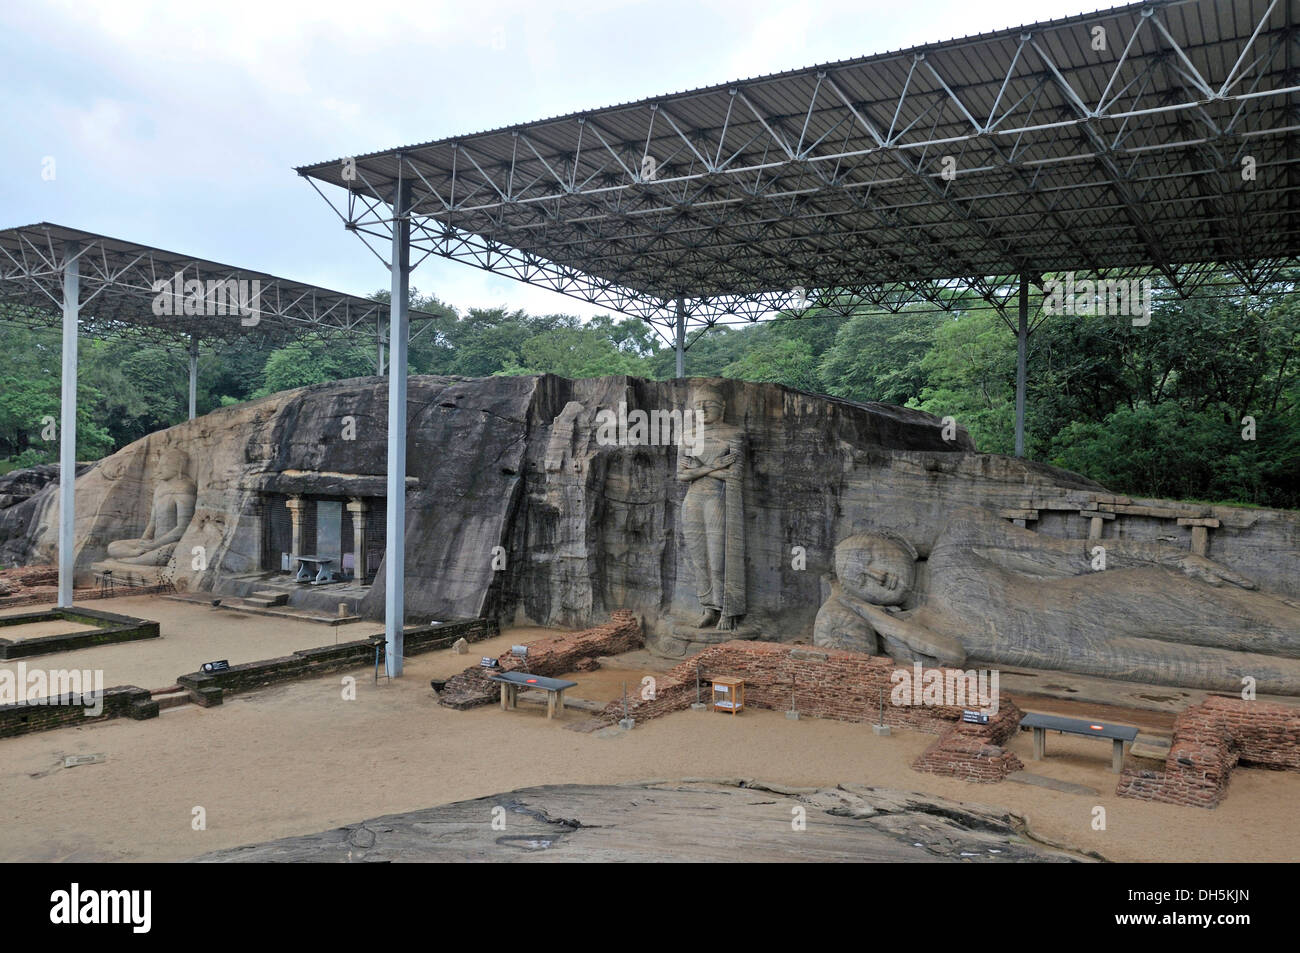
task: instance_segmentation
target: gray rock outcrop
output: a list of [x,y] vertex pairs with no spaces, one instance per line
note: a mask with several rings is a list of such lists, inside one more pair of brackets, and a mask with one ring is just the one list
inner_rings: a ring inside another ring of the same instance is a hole
[[[1095,858],[1055,848],[1033,838],[1021,817],[938,798],[847,784],[835,788],[795,789],[749,781],[688,781],[607,786],[557,785],[537,787],[364,821],[326,832],[216,851],[195,859],[207,863],[256,862],[677,862],[1085,862]],[[806,827],[791,827],[799,811],[806,817]]]

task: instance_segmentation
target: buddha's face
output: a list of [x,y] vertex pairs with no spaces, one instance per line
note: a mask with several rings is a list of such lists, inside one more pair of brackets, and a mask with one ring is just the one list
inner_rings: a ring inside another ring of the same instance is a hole
[[188,460],[187,455],[180,451],[174,450],[163,453],[159,462],[159,476],[163,481],[171,480],[183,474]]
[[694,399],[693,404],[696,420],[704,425],[710,425],[721,421],[724,413],[724,404],[713,395],[699,395]]
[[843,589],[850,594],[867,602],[878,605],[898,605],[904,602],[915,583],[915,562],[910,553],[899,543],[886,537],[868,534],[849,537],[836,547],[835,556],[836,575]]

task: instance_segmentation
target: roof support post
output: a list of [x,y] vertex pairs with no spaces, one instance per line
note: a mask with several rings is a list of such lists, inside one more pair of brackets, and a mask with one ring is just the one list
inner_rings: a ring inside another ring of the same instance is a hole
[[399,178],[393,198],[389,356],[389,381],[385,580],[385,607],[386,671],[389,677],[401,676],[403,668],[404,628],[406,442],[407,438],[407,348],[409,333],[410,212],[410,180]]
[[1028,313],[1029,277],[1023,273],[1020,277],[1017,337],[1017,365],[1015,419],[1015,457],[1024,457],[1024,434],[1027,366]]
[[198,370],[199,340],[197,334],[192,334],[189,349],[189,378],[188,401],[188,420],[194,420],[196,415],[197,376]]
[[64,245],[61,395],[58,548],[58,608],[70,608],[73,604],[75,557],[75,495],[79,300],[80,296],[79,265],[80,246],[72,241]]
[[378,313],[376,319],[377,324],[376,331],[377,357],[376,372],[376,376],[383,376],[385,368],[385,347],[383,333],[383,318],[382,313]]
[[684,298],[678,297],[676,303],[676,340],[675,344],[676,358],[676,378],[681,380],[684,376],[685,332],[686,320],[686,312]]

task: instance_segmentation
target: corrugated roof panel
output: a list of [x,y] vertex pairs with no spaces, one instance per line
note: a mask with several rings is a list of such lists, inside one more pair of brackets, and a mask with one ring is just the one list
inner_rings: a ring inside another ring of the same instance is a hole
[[[1181,56],[1217,91],[1268,8],[1268,0],[1180,0],[1127,7],[631,102],[357,158],[369,185],[343,183],[338,162],[305,167],[300,172],[322,181],[389,197],[403,152],[440,198],[418,181],[416,214],[458,242],[431,251],[484,265],[467,247],[509,245],[544,273],[548,262],[564,262],[594,281],[615,281],[646,300],[776,292],[807,280],[812,261],[822,279],[861,284],[908,272],[917,278],[969,277],[1074,267],[1163,266],[1249,254],[1294,256],[1299,248],[1295,227],[1276,228],[1296,211],[1296,190],[1284,184],[1296,162],[1294,133],[1286,132],[1287,96],[1234,99],[1251,84],[1276,91],[1284,81],[1280,65],[1235,85],[1226,100],[1206,99]],[[1245,196],[1227,163],[1246,141],[1269,165]],[[1241,66],[1259,70],[1257,54],[1281,36],[1294,12],[1278,3]],[[1093,27],[1105,27],[1105,48],[1094,49]],[[890,141],[881,149],[864,124]],[[645,155],[656,165],[652,175],[642,176]]]
[[[349,334],[362,328],[370,336],[375,316],[388,308],[377,302],[256,271],[55,224],[44,222],[0,230],[0,301],[25,308],[28,323],[54,325],[60,321],[62,267],[72,242],[79,257],[83,301],[82,325],[91,333],[102,332],[120,324],[153,331],[158,339],[176,341],[195,336],[201,340],[228,341],[253,338],[281,342],[309,333]],[[204,315],[165,314],[156,308],[156,280],[172,280],[178,271],[188,280],[215,281],[246,281],[251,294],[256,280],[261,297],[251,300],[249,313],[222,312]],[[434,317],[412,311],[415,321]]]

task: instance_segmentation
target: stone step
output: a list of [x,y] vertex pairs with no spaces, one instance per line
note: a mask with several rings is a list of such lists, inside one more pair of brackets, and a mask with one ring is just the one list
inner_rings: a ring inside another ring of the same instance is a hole
[[1099,793],[1095,789],[1082,785],[1068,782],[1024,770],[1013,772],[1008,775],[1005,780],[1023,784],[1027,784],[1046,788],[1066,793],[1091,796],[1095,796]]
[[1153,735],[1141,731],[1129,747],[1129,754],[1134,757],[1164,762],[1168,756],[1171,746],[1171,738],[1167,736]]
[[224,597],[219,600],[218,609],[230,610],[333,626],[349,624],[361,621],[360,617],[356,615],[332,616],[317,612],[293,608],[288,606],[268,606],[262,605],[251,599],[243,599]]
[[259,590],[252,593],[246,600],[251,603],[265,608],[286,605],[289,597],[287,593],[275,590]]
[[164,689],[156,690],[151,693],[151,698],[157,705],[160,710],[183,706],[191,703],[190,692],[181,686],[177,685]]

